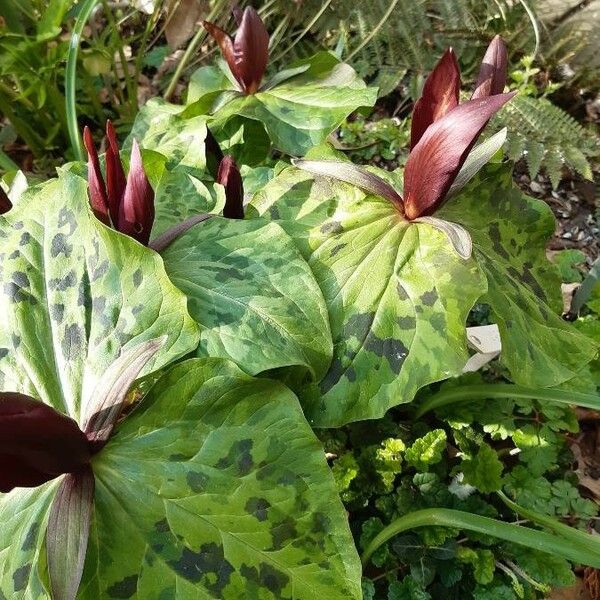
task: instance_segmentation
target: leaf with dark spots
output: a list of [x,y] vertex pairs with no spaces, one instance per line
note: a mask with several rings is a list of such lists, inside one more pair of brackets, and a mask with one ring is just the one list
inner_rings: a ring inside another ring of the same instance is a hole
[[63,254],[65,258],[69,258],[72,252],[73,246],[67,242],[68,239],[66,235],[62,233],[57,233],[53,238],[51,244],[51,258],[57,258],[61,254]]
[[133,274],[132,280],[135,287],[139,287],[142,283],[143,279],[143,274],[141,269],[137,269]]
[[35,546],[37,540],[40,527],[39,528],[39,523],[34,523],[30,528],[25,539],[21,548],[21,550],[25,552],[33,549]]
[[284,590],[290,582],[290,577],[283,572],[266,563],[261,563],[258,568],[242,565],[240,569],[240,574],[250,582],[255,582],[261,588],[265,588],[271,592],[275,598],[281,598]]
[[545,245],[555,231],[555,220],[551,211],[545,203],[524,195],[513,184],[510,165],[498,165],[490,164],[458,195],[441,210],[444,219],[459,223],[468,230],[473,240],[474,256],[487,280],[488,292],[481,300],[490,306],[492,321],[499,325],[503,350],[499,359],[508,368],[512,380],[522,385],[548,387],[556,386],[575,377],[580,381],[582,368],[597,355],[598,348],[590,339],[581,335],[560,317],[562,307],[559,273],[546,257]]
[[408,354],[408,348],[399,340],[391,338],[385,339],[381,339],[374,335],[369,335],[365,348],[373,352],[379,356],[386,358],[392,371],[398,375]]
[[191,314],[203,328],[199,354],[232,359],[251,374],[282,368],[296,372],[306,369],[312,381],[319,379],[326,371],[331,359],[332,342],[321,291],[309,267],[288,235],[279,226],[256,219],[235,222],[221,217],[215,217],[188,230],[161,252],[164,264],[173,283],[188,296],[188,306]]
[[[343,509],[321,447],[305,419],[295,396],[283,385],[267,379],[252,379],[230,362],[211,358],[182,362],[166,372],[145,396],[143,403],[121,422],[106,446],[93,458],[97,484],[94,522],[99,535],[90,537],[89,557],[80,591],[81,600],[91,600],[98,588],[105,597],[119,597],[116,582],[135,582],[135,596],[161,598],[166,589],[187,590],[198,597],[237,598],[260,591],[273,597],[288,598],[293,588],[295,600],[358,600],[360,596],[360,568]],[[125,473],[129,485],[121,485]]]
[[132,598],[137,592],[138,575],[131,575],[111,585],[106,591],[107,595],[111,598],[122,599],[127,599]]
[[[133,346],[166,333],[169,339],[165,347],[149,364],[144,375],[195,349],[199,335],[198,327],[187,313],[185,296],[169,281],[158,255],[97,222],[85,201],[87,190],[85,179],[65,170],[58,178],[28,192],[27,204],[19,203],[0,222],[0,254],[9,255],[18,247],[25,232],[30,236],[29,247],[13,260],[2,260],[0,275],[0,312],[2,319],[0,330],[0,347],[10,347],[10,340],[17,334],[21,341],[13,356],[0,360],[0,373],[3,383],[15,391],[28,393],[80,421],[81,411],[88,403],[98,381],[118,356],[124,343]],[[141,273],[139,285],[133,286],[132,277],[137,270]],[[145,308],[133,318],[131,309],[141,305]],[[22,223],[23,231],[15,230],[16,223]],[[95,298],[104,298],[103,304]]]
[[245,506],[245,510],[249,513],[255,516],[260,522],[267,520],[268,516],[268,509],[272,506],[266,499],[253,497],[248,500]]
[[427,306],[433,306],[438,299],[438,294],[436,288],[435,288],[421,295],[420,299],[423,304]]
[[26,564],[19,568],[14,571],[12,576],[14,584],[13,587],[14,593],[19,592],[25,589],[27,585],[32,566],[31,564]]

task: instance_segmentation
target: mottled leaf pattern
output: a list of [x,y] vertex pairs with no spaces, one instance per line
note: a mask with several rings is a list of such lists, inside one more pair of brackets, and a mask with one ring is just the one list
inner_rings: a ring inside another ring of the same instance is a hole
[[133,130],[125,145],[129,146],[132,139],[137,139],[143,149],[144,167],[155,191],[155,209],[156,213],[152,233],[154,239],[175,225],[199,213],[219,213],[224,205],[224,194],[222,188],[211,183],[211,177],[206,171],[205,139],[207,134],[206,117],[183,118],[180,114],[182,107],[170,104],[159,99],[153,99],[141,109],[134,124]]
[[46,527],[51,505],[59,483],[55,480],[33,489],[18,488],[7,494],[0,494],[0,598],[14,600],[49,600],[46,568],[39,568],[39,560],[45,564],[45,550],[44,546]]
[[481,299],[492,307],[494,321],[499,325],[503,347],[501,359],[509,370],[514,381],[525,385],[547,387],[557,385],[576,376],[597,353],[598,349],[590,339],[578,333],[574,327],[560,318],[561,302],[559,273],[546,258],[545,247],[555,228],[554,216],[545,203],[523,195],[512,183],[511,165],[488,165],[464,191],[450,200],[436,216],[460,223],[469,231],[473,240],[474,256],[488,280],[488,294]]
[[338,61],[331,53],[322,52],[307,60],[309,68],[297,76],[285,81],[280,85],[247,96],[234,92],[234,85],[218,67],[202,67],[192,76],[188,93],[186,115],[215,113],[210,127],[218,134],[231,118],[244,117],[262,122],[276,148],[291,155],[303,155],[312,147],[322,142],[343,120],[347,115],[362,106],[372,106],[377,98],[376,88],[368,88],[351,67]]
[[461,258],[446,235],[437,228],[425,223],[407,223],[387,199],[366,195],[357,188],[325,178],[312,179],[309,174],[293,169],[286,169],[255,196],[251,204],[257,212],[279,223],[294,239],[308,261],[323,292],[328,309],[334,344],[334,357],[331,367],[317,389],[303,391],[303,402],[310,422],[318,426],[336,426],[354,420],[380,417],[392,406],[411,401],[418,389],[427,384],[459,373],[467,360],[465,325],[467,314],[477,299],[485,290],[485,284],[474,261]]
[[314,379],[324,375],[331,359],[332,345],[327,312],[321,292],[310,269],[287,234],[277,224],[259,221],[235,221],[217,217],[195,226],[169,246],[162,254],[167,273],[175,285],[187,295],[190,314],[203,326],[199,351],[201,355],[230,358],[251,374],[282,367],[299,366],[306,368]]
[[3,326],[0,330],[0,390],[26,393],[79,420],[100,376],[123,350],[167,333],[166,343],[141,373],[147,374],[196,348],[199,337],[199,329],[187,312],[185,296],[169,281],[159,256],[130,239],[103,226],[93,217],[88,205],[86,181],[75,175],[65,172],[61,178],[44,185],[25,205],[20,204],[0,219],[0,311],[3,317]]
[[125,420],[104,450],[93,461],[96,480],[95,518],[79,598],[211,598],[229,600],[248,598],[303,600],[321,598],[346,600],[360,598],[360,567],[345,515],[320,445],[305,420],[296,398],[282,384],[248,377],[230,363],[216,359],[198,359],[178,365],[157,383],[140,408]]

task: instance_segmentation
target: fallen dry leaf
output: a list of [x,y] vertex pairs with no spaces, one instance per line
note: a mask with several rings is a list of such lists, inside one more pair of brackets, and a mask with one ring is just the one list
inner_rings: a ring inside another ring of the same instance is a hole
[[171,0],[167,10],[167,23],[165,29],[165,33],[168,45],[173,50],[177,49],[187,42],[192,36],[200,25],[200,19],[206,12],[206,3],[202,0]]

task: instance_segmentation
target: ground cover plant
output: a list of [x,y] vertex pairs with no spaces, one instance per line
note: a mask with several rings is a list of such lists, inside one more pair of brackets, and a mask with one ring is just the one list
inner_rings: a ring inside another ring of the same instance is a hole
[[[76,137],[85,159],[63,163],[56,176],[40,182],[13,173],[0,193],[0,598],[270,598],[311,599],[544,598],[552,588],[573,584],[575,568],[600,569],[600,542],[594,533],[598,505],[582,493],[568,441],[579,430],[572,406],[599,411],[597,274],[589,273],[563,319],[560,280],[584,279],[568,256],[557,266],[548,259],[545,247],[555,228],[551,208],[517,188],[503,151],[511,131],[485,129],[516,96],[508,87],[509,53],[501,36],[490,36],[471,86],[463,84],[458,53],[448,47],[433,66],[406,121],[386,123],[386,133],[403,155],[390,169],[351,161],[334,132],[352,115],[363,115],[343,126],[357,134],[379,91],[330,50],[270,65],[271,36],[256,9],[235,7],[229,22],[219,12],[201,24],[223,55],[193,73],[180,103],[156,97],[142,106],[125,136],[107,120],[103,146],[87,126]],[[469,355],[468,326],[497,323],[502,349],[499,358],[477,373],[464,374]],[[354,161],[366,156],[359,146],[350,149]]]

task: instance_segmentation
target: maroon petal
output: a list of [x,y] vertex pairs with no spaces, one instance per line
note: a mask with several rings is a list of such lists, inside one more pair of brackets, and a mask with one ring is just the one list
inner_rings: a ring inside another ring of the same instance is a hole
[[219,27],[213,23],[208,21],[203,21],[203,25],[206,30],[213,38],[219,46],[222,54],[236,80],[242,85],[239,71],[235,60],[234,45],[233,41],[229,35]]
[[246,94],[254,94],[259,88],[266,70],[269,56],[269,35],[262,20],[254,8],[246,7],[243,14],[242,19],[233,43],[234,56],[237,72],[236,76]]
[[422,95],[415,104],[412,115],[411,138],[411,150],[418,143],[426,129],[434,122],[442,117],[458,105],[461,82],[459,66],[453,48],[448,48],[425,82]]
[[238,28],[241,24],[243,16],[243,12],[239,5],[235,4],[232,8],[232,13],[236,22],[238,26]]
[[123,198],[120,208],[118,227],[119,231],[128,235],[143,244],[148,245],[155,214],[154,203],[154,192],[144,171],[141,154],[137,141],[134,139],[131,153],[129,173]]
[[493,39],[489,45],[483,59],[480,69],[474,93],[473,92],[472,99],[485,97],[502,93],[506,84],[508,57],[506,46],[501,37],[497,34]]
[[224,186],[226,199],[225,206],[223,210],[223,216],[233,219],[244,219],[243,196],[244,196],[242,178],[239,170],[233,158],[228,155],[221,161],[217,177],[217,182]]
[[0,185],[0,215],[8,212],[13,206],[7,194]]
[[0,394],[0,478],[0,492],[7,492],[16,487],[34,487],[65,473],[77,472],[82,466],[89,463],[90,453],[87,439],[75,421],[43,403],[23,394],[5,392]]
[[471,100],[458,106],[429,127],[410,154],[406,165],[404,177],[404,192],[405,214],[411,220],[424,215],[431,215],[441,203],[478,137],[488,121],[515,93],[497,95],[486,98]]
[[111,121],[109,119],[106,124],[106,135],[109,144],[105,155],[106,167],[106,177],[108,206],[111,220],[115,227],[118,222],[119,211],[126,185],[126,179],[120,156],[118,143],[115,131]]
[[217,178],[219,166],[224,157],[223,153],[218,142],[208,127],[207,128],[207,132],[205,140],[205,150],[207,166],[213,177],[215,180]]
[[102,175],[98,155],[90,129],[86,126],[84,129],[83,139],[88,155],[88,179],[90,203],[95,216],[106,225],[110,225],[106,188]]

